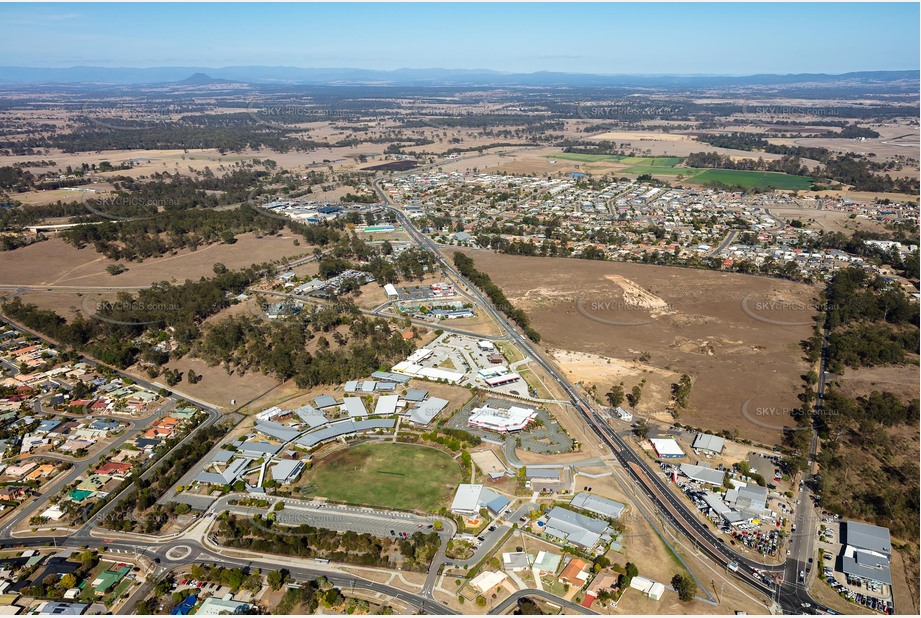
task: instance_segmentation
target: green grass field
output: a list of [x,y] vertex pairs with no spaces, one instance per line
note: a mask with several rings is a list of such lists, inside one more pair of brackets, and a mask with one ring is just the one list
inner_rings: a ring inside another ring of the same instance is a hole
[[621,159],[621,163],[632,165],[639,165],[651,167],[664,167],[668,168],[673,167],[682,161],[682,157],[625,157]]
[[561,153],[550,158],[586,162],[616,162],[629,166],[619,171],[627,174],[640,175],[647,174],[655,176],[683,176],[682,180],[699,184],[719,182],[732,186],[741,186],[749,188],[770,188],[786,190],[794,190],[809,189],[813,184],[813,178],[796,176],[781,173],[738,170],[687,168],[676,167],[683,159],[679,157],[624,157],[613,155],[595,155],[571,153]]
[[618,155],[591,154],[569,153],[560,153],[553,155],[548,155],[546,158],[577,161],[580,162],[618,162],[625,158]]
[[797,176],[780,173],[738,170],[708,169],[688,179],[692,182],[701,184],[711,182],[720,182],[730,186],[740,185],[746,187],[761,187],[791,190],[809,189],[813,184],[813,179],[809,177]]
[[630,164],[630,167],[625,168],[622,172],[639,175],[645,174],[674,176],[681,175],[687,176],[696,172],[685,168],[676,168],[675,166],[683,160],[679,157],[626,157],[620,162]]
[[448,502],[462,479],[462,468],[446,453],[427,447],[393,443],[362,444],[334,454],[318,462],[308,474],[306,480],[316,486],[314,495],[352,504],[409,510],[414,509],[432,512]]

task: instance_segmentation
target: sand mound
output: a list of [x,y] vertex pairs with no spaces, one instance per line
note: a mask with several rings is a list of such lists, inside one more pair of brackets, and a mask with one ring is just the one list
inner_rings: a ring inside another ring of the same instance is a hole
[[667,303],[662,299],[649,292],[632,281],[620,275],[612,274],[604,277],[619,286],[623,291],[624,302],[628,305],[633,306],[650,311],[652,317],[668,314],[673,312]]

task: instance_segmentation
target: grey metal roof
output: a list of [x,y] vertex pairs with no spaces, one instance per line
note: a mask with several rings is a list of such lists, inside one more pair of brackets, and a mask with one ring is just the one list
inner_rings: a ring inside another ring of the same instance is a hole
[[201,472],[193,480],[200,483],[211,485],[222,485],[227,484],[223,475],[215,473]]
[[486,502],[485,506],[491,511],[495,513],[499,512],[510,504],[509,499],[504,496],[500,495]]
[[854,521],[845,521],[845,532],[843,542],[851,546],[881,553],[887,556],[891,556],[891,546],[890,533],[888,528],[863,523]]
[[416,389],[412,389],[407,391],[407,393],[402,397],[407,401],[416,402],[423,401],[428,394],[428,390]]
[[850,575],[861,577],[883,583],[891,584],[891,577],[890,564],[888,558],[876,555],[871,553],[858,550],[846,552],[841,558],[842,571]]
[[303,462],[296,460],[279,460],[271,469],[272,479],[278,481],[285,481],[294,476],[303,468]]
[[725,476],[725,472],[713,469],[708,467],[690,464],[680,464],[679,468],[682,473],[690,479],[693,480],[718,486],[722,484]]
[[401,384],[409,381],[410,377],[405,375],[388,372],[376,371],[371,374],[373,378],[399,383]]
[[347,413],[350,418],[359,418],[368,416],[368,413],[361,399],[357,397],[345,397],[343,403]]
[[322,412],[309,405],[306,405],[294,410],[294,412],[299,418],[303,422],[312,428],[325,424],[329,421]]
[[195,481],[207,484],[218,485],[227,485],[231,484],[239,478],[243,473],[251,461],[249,458],[240,458],[233,460],[223,472],[219,473],[201,472],[193,479]]
[[263,442],[259,442],[247,441],[239,446],[239,451],[243,453],[257,453],[261,455],[269,454],[273,455],[281,449],[281,445],[274,445]]
[[314,402],[318,408],[330,407],[338,404],[336,401],[331,395],[322,395],[315,398]]
[[574,496],[570,504],[574,507],[589,511],[607,518],[615,519],[620,516],[626,505],[609,499],[584,492],[580,492]]
[[725,438],[703,433],[698,433],[692,445],[692,448],[710,451],[715,453],[719,453],[723,450],[725,442]]
[[233,458],[234,452],[224,449],[219,449],[212,458],[211,462],[221,463],[225,463],[229,461]]
[[593,547],[600,539],[601,534],[609,528],[607,522],[591,517],[586,516],[561,507],[554,507],[547,515],[548,520],[545,531],[550,535],[587,548]]
[[474,512],[479,508],[480,502],[480,496],[483,488],[481,484],[460,484],[457,489],[453,501],[449,510],[462,513],[470,513]]
[[557,468],[538,468],[526,467],[526,471],[525,475],[527,479],[547,479],[560,480],[561,476],[561,471]]
[[300,432],[279,423],[268,421],[257,421],[254,428],[258,432],[264,435],[282,440],[286,442],[292,440],[298,436]]
[[562,507],[556,506],[546,515],[555,527],[563,528],[565,526],[587,530],[600,534],[609,527],[607,522],[591,517],[583,515]]
[[410,411],[409,420],[414,423],[422,425],[426,425],[431,422],[434,417],[449,403],[448,400],[433,397],[418,405]]
[[296,440],[297,444],[309,448],[328,440],[344,435],[381,428],[382,429],[390,429],[394,427],[395,423],[395,419],[368,419],[360,421],[347,420],[334,423],[317,430],[307,433]]
[[389,416],[395,413],[399,397],[396,395],[383,395],[379,397],[374,410],[374,414],[377,415]]

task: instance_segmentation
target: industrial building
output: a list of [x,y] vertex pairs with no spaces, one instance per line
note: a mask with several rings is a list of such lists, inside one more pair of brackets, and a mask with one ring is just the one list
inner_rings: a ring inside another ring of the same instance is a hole
[[691,480],[714,486],[722,486],[725,476],[725,472],[711,468],[703,466],[691,464],[680,464],[679,471]]
[[394,285],[390,283],[384,284],[384,290],[386,294],[388,300],[392,301],[393,300],[399,300],[399,293]]
[[677,442],[673,439],[658,439],[654,438],[649,440],[658,458],[677,458],[684,457],[685,453],[681,449]]
[[692,444],[693,449],[717,455],[721,454],[725,444],[725,439],[721,437],[703,433],[698,433],[695,438]]
[[890,561],[892,552],[890,534],[888,528],[852,521],[844,521],[841,526],[841,535],[842,553],[840,557],[840,570],[850,577],[891,585]]

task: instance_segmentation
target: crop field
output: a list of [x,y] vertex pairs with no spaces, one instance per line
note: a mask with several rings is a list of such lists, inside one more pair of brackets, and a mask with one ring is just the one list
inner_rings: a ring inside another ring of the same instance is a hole
[[432,512],[445,505],[462,479],[461,467],[448,455],[433,448],[402,444],[376,444],[366,443],[336,453],[316,463],[306,479],[316,487],[314,494],[331,500],[361,505]]
[[727,185],[740,185],[746,187],[772,188],[790,190],[807,190],[813,185],[813,179],[809,177],[797,176],[774,172],[716,169],[706,169],[688,179],[695,183],[721,182]]

